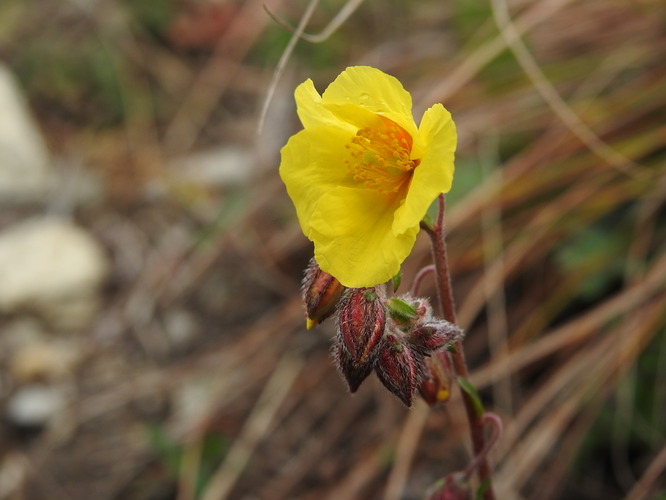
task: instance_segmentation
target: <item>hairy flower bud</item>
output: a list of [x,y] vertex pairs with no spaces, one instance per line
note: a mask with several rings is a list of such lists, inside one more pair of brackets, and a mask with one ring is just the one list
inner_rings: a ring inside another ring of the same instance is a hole
[[337,304],[345,288],[338,280],[329,274],[321,270],[313,258],[310,262],[306,271],[302,286],[302,295],[306,310],[307,315],[306,326],[308,330],[320,323],[333,314]]
[[427,404],[431,407],[449,400],[451,394],[450,389],[451,381],[446,377],[441,377],[437,369],[436,369],[431,366],[428,376],[419,384],[419,392]]
[[419,392],[427,404],[432,408],[437,402],[437,389],[436,382],[432,377],[428,377],[421,382],[419,386]]
[[411,407],[415,391],[424,376],[425,370],[425,362],[423,356],[414,351],[393,334],[387,334],[380,346],[374,366],[379,379],[387,389],[403,401],[406,406]]
[[409,294],[405,294],[399,297],[393,297],[387,301],[387,306],[388,312],[392,320],[403,330],[408,330],[412,328],[416,325],[430,321],[432,317],[432,310],[428,298],[416,298]]
[[416,351],[424,355],[428,355],[442,348],[446,345],[462,337],[462,332],[456,325],[444,320],[434,320],[429,322],[418,325],[408,333],[408,341],[411,347]]
[[340,302],[338,310],[338,337],[342,347],[348,352],[350,362],[355,366],[360,366],[372,361],[378,346],[384,334],[386,323],[386,312],[384,302],[380,296],[381,291],[378,286],[374,288],[359,288],[349,289]]
[[333,353],[336,364],[340,372],[343,376],[349,388],[350,392],[355,393],[358,389],[363,381],[369,376],[373,368],[372,361],[360,364],[353,364],[351,357],[347,351],[342,345],[339,339],[336,339],[333,346]]

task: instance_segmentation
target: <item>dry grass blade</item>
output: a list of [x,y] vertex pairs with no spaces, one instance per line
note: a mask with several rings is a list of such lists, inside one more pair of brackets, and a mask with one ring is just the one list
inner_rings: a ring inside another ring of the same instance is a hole
[[625,500],[639,500],[648,499],[651,492],[654,492],[655,484],[666,469],[666,446],[664,446],[651,463],[642,476],[625,498]]
[[[507,356],[509,352],[508,335],[508,321],[506,307],[506,299],[503,285],[505,274],[504,265],[502,225],[499,203],[487,207],[482,216],[482,228],[484,267],[483,283],[485,295],[486,310],[488,317],[488,339],[491,358],[500,359]],[[496,410],[507,415],[511,415],[513,411],[512,391],[510,374],[506,373],[499,376],[493,387]],[[484,169],[484,177],[487,177],[487,173]],[[492,149],[496,151],[496,145]]]
[[245,426],[229,451],[223,463],[213,475],[202,496],[202,500],[222,500],[228,497],[232,490],[237,479],[241,475],[259,442],[265,435],[272,423],[274,415],[290,390],[293,382],[303,366],[303,360],[295,358],[291,355],[285,355],[276,367],[270,379],[267,383],[255,407],[245,423]]
[[246,55],[266,27],[267,21],[262,15],[261,0],[252,0],[245,3],[241,11],[237,14],[238,18],[231,28],[220,38],[210,59],[205,67],[196,77],[188,93],[166,131],[164,145],[170,154],[184,154],[193,146],[217,102],[241,67],[242,58]]
[[[302,36],[307,25],[320,0],[311,0],[303,14],[300,21],[291,38],[288,44],[285,48],[275,69],[262,106],[257,127],[257,135],[261,134],[269,107],[274,95],[276,88],[297,43]],[[276,21],[278,21],[274,15],[264,3],[263,5],[264,10]]]
[[[464,58],[458,66],[444,78],[440,84],[432,88],[423,99],[423,103],[428,103],[440,101],[444,102],[453,94],[458,91],[465,85],[486,65],[501,53],[506,47],[500,34]],[[522,34],[532,29],[572,1],[573,0],[549,0],[536,3],[515,22],[517,33]]]
[[544,99],[558,116],[572,131],[576,136],[601,158],[620,171],[631,176],[647,175],[642,168],[610,147],[585,125],[566,103],[547,79],[523,42],[515,26],[511,21],[506,0],[491,0],[495,20],[506,43],[510,48],[532,82]]
[[[551,378],[552,383],[546,391],[537,393],[540,405],[537,411],[544,412],[543,416],[528,433],[521,429],[514,430],[513,437],[520,436],[520,444],[512,444],[511,440],[502,443],[508,451],[499,479],[509,491],[522,489],[529,483],[539,466],[552,457],[562,434],[574,419],[583,402],[591,394],[600,395],[607,394],[614,381],[619,379],[635,361],[637,357],[651,340],[658,326],[663,319],[662,295],[643,308],[642,315],[628,318],[603,337],[590,349],[580,350],[570,361],[555,372]],[[561,478],[549,476],[547,490],[557,489],[555,485],[561,484]],[[596,360],[595,366],[591,367],[590,359]],[[633,335],[627,336],[626,331],[631,331]],[[562,458],[560,454],[556,454],[558,460]],[[585,434],[581,432],[579,439]]]
[[325,41],[342,26],[361,4],[365,0],[348,0],[346,4],[342,7],[338,13],[321,32],[315,35],[302,32],[300,26],[295,28],[271,11],[265,3],[264,9],[276,23],[294,33],[300,38],[311,43],[321,43]]
[[422,401],[418,401],[405,420],[402,431],[397,443],[395,455],[396,457],[387,480],[383,498],[385,500],[399,500],[403,496],[405,485],[409,478],[409,474],[426,421],[430,411],[428,407]]
[[662,256],[660,260],[654,265],[650,273],[644,281],[635,284],[584,315],[554,331],[546,334],[542,338],[505,358],[477,371],[472,375],[472,379],[475,384],[482,387],[488,384],[503,371],[507,370],[512,373],[557,351],[582,341],[594,334],[601,325],[613,318],[633,310],[662,291],[666,283],[666,256]]
[[259,117],[257,129],[257,135],[261,134],[269,107],[278,84],[284,72],[287,63],[299,39],[314,43],[321,43],[330,37],[336,30],[340,28],[361,4],[364,0],[350,0],[342,7],[338,13],[322,31],[319,35],[311,35],[304,32],[307,24],[318,4],[320,0],[312,0],[309,4],[302,16],[298,26],[294,28],[283,20],[269,9],[267,5],[263,3],[263,8],[273,20],[281,26],[291,31],[293,35],[279,60],[268,88],[266,94]]

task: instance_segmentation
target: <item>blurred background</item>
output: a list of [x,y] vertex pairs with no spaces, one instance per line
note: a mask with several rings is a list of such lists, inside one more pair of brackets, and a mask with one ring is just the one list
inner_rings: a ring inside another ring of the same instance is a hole
[[[298,42],[279,80],[272,76],[293,34],[268,16],[260,0],[1,0],[0,9],[0,500],[421,499],[436,479],[466,466],[469,457],[466,424],[458,391],[445,406],[429,410],[421,401],[409,411],[372,377],[351,397],[332,365],[329,352],[332,323],[306,333],[299,289],[302,272],[312,253],[277,174],[280,148],[298,128],[292,89],[308,77],[322,90],[348,65],[370,64],[398,77],[413,96],[416,119],[436,101],[451,110],[461,135],[453,189],[448,197],[447,230],[455,293],[473,379],[487,408],[502,416],[506,433],[492,455],[499,499],[666,499],[666,465],[666,6],[660,0],[422,0],[319,1],[306,27],[313,40]],[[310,6],[305,0],[265,0],[267,8],[295,27]],[[403,291],[421,266],[430,264],[428,243],[422,234],[404,267]],[[260,133],[257,126],[269,92],[273,94]],[[433,294],[433,282],[426,280],[421,292]]]

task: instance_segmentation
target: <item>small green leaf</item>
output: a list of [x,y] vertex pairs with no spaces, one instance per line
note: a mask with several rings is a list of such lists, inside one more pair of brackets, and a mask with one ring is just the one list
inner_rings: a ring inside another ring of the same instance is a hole
[[462,377],[457,377],[457,381],[462,390],[469,395],[472,400],[475,410],[477,418],[481,419],[485,411],[483,405],[477,392],[473,385],[466,379]]
[[421,227],[426,229],[430,231],[434,231],[435,221],[435,220],[431,215],[427,213],[421,221]]
[[396,292],[399,287],[401,283],[402,277],[402,273],[400,270],[391,280],[393,291],[394,292]]
[[414,307],[400,299],[393,297],[387,301],[387,304],[389,312],[393,318],[400,321],[410,320],[418,318],[418,315]]
[[478,500],[482,500],[484,496],[490,485],[490,481],[486,479],[482,482],[480,484],[477,490],[476,495],[476,499]]

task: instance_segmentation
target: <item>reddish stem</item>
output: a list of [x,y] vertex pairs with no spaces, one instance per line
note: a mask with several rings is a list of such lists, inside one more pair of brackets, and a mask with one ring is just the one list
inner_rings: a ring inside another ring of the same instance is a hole
[[[457,325],[455,308],[449,270],[443,220],[445,209],[445,199],[443,193],[439,198],[439,211],[437,221],[434,227],[425,229],[431,238],[433,259],[435,266],[436,283],[439,301],[444,319]],[[463,389],[461,392],[469,425],[471,439],[475,457],[479,480],[487,485],[483,496],[484,500],[495,500],[491,470],[486,456],[487,452],[484,431],[484,415],[478,415],[472,397]],[[463,349],[462,342],[457,340],[453,351],[449,352],[456,375],[468,380],[469,376],[467,365]],[[439,352],[438,357],[446,356],[447,352]]]
[[483,459],[485,459],[488,454],[498,441],[502,433],[502,422],[499,416],[493,413],[487,412],[483,414],[483,421],[486,426],[490,425],[492,432],[491,436],[487,441],[484,448],[481,453],[474,458],[467,467],[464,472],[465,477],[469,478],[474,471],[478,468]]
[[429,274],[435,271],[435,265],[430,265],[421,269],[416,276],[413,281],[411,292],[412,296],[417,296],[419,291],[420,286],[424,278]]

